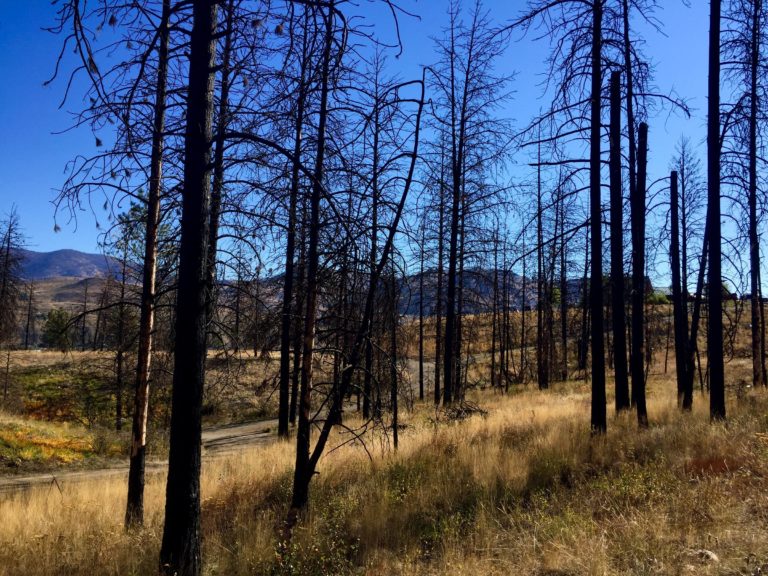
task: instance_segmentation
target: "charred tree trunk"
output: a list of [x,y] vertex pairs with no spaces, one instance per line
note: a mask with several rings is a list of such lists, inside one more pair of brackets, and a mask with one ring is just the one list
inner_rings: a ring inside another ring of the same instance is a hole
[[751,290],[751,322],[752,344],[753,386],[768,386],[762,355],[763,348],[760,310],[760,286],[759,282],[760,254],[757,207],[758,177],[757,167],[758,161],[758,85],[760,58],[762,0],[753,0],[751,31],[750,76],[749,145],[748,188],[750,270]]
[[617,412],[630,408],[630,403],[627,358],[624,283],[623,216],[623,206],[621,174],[621,107],[620,74],[615,72],[611,75],[610,146],[611,245],[611,281],[613,337],[615,380],[615,407]]
[[190,42],[189,75],[187,98],[180,254],[177,300],[175,361],[174,365],[169,459],[164,526],[160,556],[160,572],[167,575],[198,576],[201,571],[200,506],[201,420],[206,351],[207,289],[208,284],[207,263],[210,218],[211,152],[217,9],[219,5],[209,0],[194,0],[193,5],[193,21]]
[[635,196],[630,200],[632,225],[632,260],[633,264],[632,279],[632,349],[631,360],[632,392],[637,411],[638,423],[640,427],[647,427],[648,423],[645,396],[645,336],[644,332],[645,300],[645,221],[647,166],[647,133],[648,127],[644,122],[639,125],[638,172],[636,191]]
[[708,160],[707,166],[708,178],[707,228],[709,233],[709,239],[708,312],[708,357],[710,380],[710,415],[713,420],[723,420],[726,416],[724,379],[722,305],[722,274],[720,187],[720,46],[721,0],[711,0],[710,7],[708,106],[708,129],[707,138]]
[[593,3],[593,21],[591,67],[590,172],[590,207],[591,253],[592,254],[590,288],[592,360],[592,375],[591,429],[593,433],[602,434],[607,430],[603,304],[602,279],[602,229],[601,190],[601,91],[602,84],[601,69],[602,19],[602,0],[598,0]]
[[687,313],[681,282],[680,261],[679,202],[678,172],[672,171],[670,178],[670,190],[671,200],[670,205],[671,237],[670,252],[672,283],[676,367],[678,398],[679,405],[685,410],[689,411],[692,407],[692,397],[686,394],[687,390],[688,344],[687,323],[685,317]]

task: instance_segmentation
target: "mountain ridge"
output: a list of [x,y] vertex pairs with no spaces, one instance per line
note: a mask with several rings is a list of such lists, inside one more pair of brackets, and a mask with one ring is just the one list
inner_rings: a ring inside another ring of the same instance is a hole
[[72,249],[66,248],[49,252],[40,252],[20,248],[19,253],[21,257],[21,277],[26,280],[38,280],[61,277],[82,278],[99,278],[108,276],[110,272],[115,273],[118,269],[116,261],[112,258],[103,254],[87,253]]

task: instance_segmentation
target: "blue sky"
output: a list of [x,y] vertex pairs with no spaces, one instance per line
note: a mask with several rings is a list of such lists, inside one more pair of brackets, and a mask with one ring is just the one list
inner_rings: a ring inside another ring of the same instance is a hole
[[[0,219],[16,206],[29,248],[42,251],[70,248],[91,252],[97,251],[98,235],[94,215],[88,210],[78,213],[75,222],[65,210],[56,219],[62,231],[54,233],[54,210],[52,202],[63,182],[66,162],[79,153],[87,154],[95,151],[94,139],[88,128],[55,135],[70,126],[70,111],[76,110],[80,102],[72,97],[63,110],[59,108],[65,85],[62,79],[45,88],[42,83],[51,76],[61,39],[41,29],[54,23],[56,7],[47,0],[0,0],[4,15],[0,22],[0,72],[4,82],[0,89],[0,124],[4,131],[0,144]],[[665,0],[664,7],[657,15],[664,24],[665,36],[648,29],[646,53],[656,64],[655,83],[662,93],[673,89],[691,105],[694,116],[689,120],[665,111],[650,120],[650,171],[652,180],[665,175],[680,134],[687,134],[695,145],[703,141],[706,116],[706,70],[708,15],[708,1],[692,0],[690,9],[680,0]],[[500,69],[517,71],[517,77],[512,87],[515,94],[507,113],[519,127],[525,124],[540,107],[545,106],[539,85],[544,68],[543,59],[549,51],[545,42],[526,39],[511,44]],[[432,36],[438,36],[447,19],[445,0],[403,0],[402,5],[421,15],[421,21],[403,17],[401,21],[404,51],[399,60],[390,59],[394,66],[401,66],[404,78],[418,75],[418,66],[432,60]],[[502,23],[515,16],[525,3],[521,0],[487,0],[486,5],[495,19]],[[391,19],[384,14],[371,11],[370,18],[380,36],[390,35]]]

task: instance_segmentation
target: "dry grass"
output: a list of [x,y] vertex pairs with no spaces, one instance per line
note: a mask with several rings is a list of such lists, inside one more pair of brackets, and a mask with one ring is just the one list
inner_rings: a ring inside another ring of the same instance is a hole
[[[729,398],[729,425],[709,425],[706,398],[697,395],[693,414],[678,413],[671,381],[653,376],[649,389],[650,430],[638,433],[631,413],[612,418],[605,438],[591,438],[588,431],[589,390],[577,384],[560,384],[548,392],[528,390],[506,397],[485,393],[472,398],[490,411],[487,417],[476,416],[462,422],[435,422],[435,411],[423,406],[407,416],[400,448],[395,454],[382,436],[368,439],[371,461],[358,446],[348,445],[326,456],[312,487],[312,506],[288,549],[278,556],[277,533],[289,499],[294,445],[277,443],[206,463],[203,473],[203,531],[206,574],[578,574],[758,574],[757,568],[768,561],[768,480],[768,397],[763,390]],[[20,494],[0,496],[0,574],[153,574],[161,533],[164,478],[155,474],[148,481],[148,527],[128,535],[122,530],[124,480],[117,478],[36,489]],[[718,562],[704,557],[704,548],[719,556]]]

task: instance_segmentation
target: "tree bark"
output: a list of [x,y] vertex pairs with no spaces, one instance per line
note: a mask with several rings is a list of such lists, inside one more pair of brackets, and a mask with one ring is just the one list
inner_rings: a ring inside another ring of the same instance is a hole
[[624,285],[623,212],[621,161],[621,107],[620,72],[613,72],[611,78],[610,94],[611,98],[610,123],[610,175],[611,217],[611,281],[613,337],[615,380],[615,408],[617,412],[630,408],[630,403],[626,346],[626,329]]
[[753,0],[751,30],[750,77],[749,143],[749,164],[748,168],[749,188],[748,196],[749,224],[750,275],[751,285],[751,323],[752,345],[753,386],[766,386],[767,382],[762,359],[762,336],[760,310],[760,287],[759,282],[760,254],[757,206],[758,178],[757,168],[758,160],[758,81],[760,58],[762,0]]
[[206,351],[207,289],[208,285],[207,264],[210,218],[211,152],[217,9],[218,5],[210,0],[194,0],[189,65],[189,84],[187,98],[180,252],[175,332],[176,338],[173,380],[170,444],[164,527],[160,555],[160,572],[167,575],[198,576],[201,572],[200,507],[201,419]]
[[157,246],[162,184],[162,168],[165,122],[169,32],[170,0],[163,0],[163,4],[158,41],[158,65],[150,167],[150,177],[145,228],[142,293],[141,297],[136,374],[134,396],[127,502],[125,520],[125,527],[142,526],[144,519],[144,499],[145,469],[149,399],[149,382],[155,310],[157,263]]
[[687,394],[688,345],[687,323],[684,318],[687,314],[682,287],[681,279],[679,213],[679,202],[678,171],[672,171],[670,178],[670,208],[671,236],[670,253],[672,284],[675,345],[676,372],[677,380],[678,402],[683,410],[690,411],[692,407],[692,397]]
[[707,346],[710,380],[710,415],[712,420],[724,420],[726,416],[724,379],[723,336],[722,314],[723,310],[722,295],[722,272],[720,185],[720,46],[721,0],[711,0],[710,7],[708,106],[707,148],[708,152],[708,197],[707,226],[709,233],[709,250],[708,301],[709,305]]
[[632,260],[633,264],[632,279],[632,339],[631,368],[633,397],[637,411],[638,425],[643,428],[648,426],[645,392],[645,336],[644,331],[645,319],[645,224],[647,164],[647,124],[641,123],[639,127],[638,168],[636,192],[631,201],[632,237]]
[[591,310],[592,374],[591,428],[593,433],[601,434],[607,431],[604,334],[602,276],[602,229],[601,190],[601,92],[602,85],[601,59],[603,0],[596,0],[593,4],[593,24],[591,66],[590,173],[590,218],[592,259],[591,264],[590,295]]

